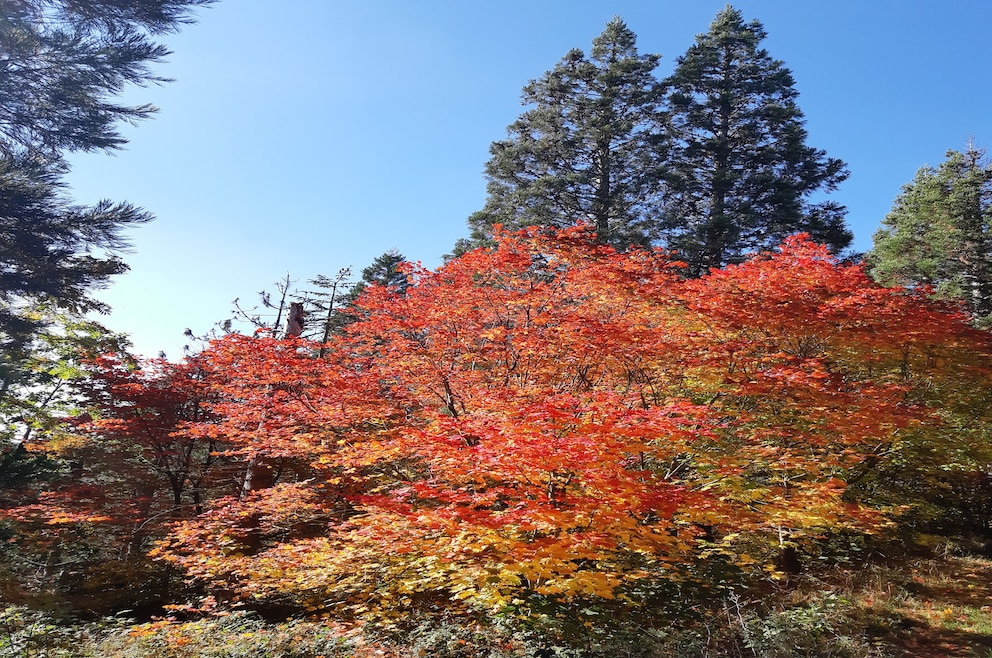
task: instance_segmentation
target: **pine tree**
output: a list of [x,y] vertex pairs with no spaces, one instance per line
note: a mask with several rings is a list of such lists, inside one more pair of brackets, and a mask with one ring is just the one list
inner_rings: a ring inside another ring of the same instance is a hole
[[172,31],[191,21],[190,9],[216,0],[0,0],[0,48],[4,69],[0,81],[0,153],[10,155],[24,150],[52,157],[68,151],[113,150],[126,143],[116,128],[122,121],[131,123],[149,116],[156,108],[147,104],[132,106],[116,103],[115,98],[125,87],[166,81],[152,72],[149,65],[160,62],[170,52],[152,37]]
[[126,142],[116,129],[121,121],[132,123],[147,116],[156,109],[149,105],[128,106],[115,101],[125,87],[163,81],[149,69],[169,52],[153,38],[191,21],[191,8],[209,4],[215,0],[0,0],[0,253],[0,347],[13,354],[27,343],[40,322],[23,311],[39,301],[76,312],[100,307],[88,294],[111,276],[127,269],[119,254],[128,246],[123,232],[132,225],[149,220],[151,215],[128,203],[103,201],[88,209],[72,203],[65,193],[63,177],[69,170],[63,155],[73,151],[116,150]]
[[307,291],[303,296],[311,315],[320,316],[319,332],[314,337],[322,343],[318,356],[323,357],[327,354],[326,344],[332,335],[341,333],[345,327],[357,319],[355,303],[366,288],[371,285],[385,286],[401,294],[405,293],[410,284],[405,273],[399,266],[407,260],[398,250],[391,249],[376,257],[368,266],[362,269],[359,281],[351,280],[351,268],[340,269],[334,278],[320,274],[309,282],[319,289]]
[[[0,158],[0,302],[0,334],[16,345],[27,339],[37,323],[32,315],[23,313],[27,300],[48,300],[61,308],[79,312],[103,309],[100,304],[89,297],[89,293],[113,275],[126,271],[127,265],[113,252],[127,246],[120,233],[125,227],[150,220],[149,214],[129,204],[104,201],[89,209],[73,205],[63,195],[58,170],[54,172],[51,164],[37,159]],[[96,255],[95,249],[109,250],[110,254]]]
[[379,285],[391,288],[402,294],[407,290],[409,283],[406,273],[398,266],[408,261],[397,249],[390,249],[375,258],[369,266],[362,269],[361,280],[355,287],[354,298],[369,285]]
[[408,261],[397,249],[390,249],[376,257],[368,266],[362,269],[360,280],[352,285],[342,298],[339,307],[342,312],[337,315],[335,331],[353,321],[354,317],[351,313],[354,309],[354,304],[365,290],[371,285],[377,285],[386,287],[400,294],[405,294],[410,284],[405,273],[399,266]]
[[457,246],[456,252],[487,242],[496,223],[511,228],[538,225],[559,228],[585,221],[593,225],[602,241],[621,247],[648,241],[647,225],[652,204],[661,191],[663,136],[658,119],[662,91],[653,73],[660,56],[638,54],[635,34],[617,16],[594,41],[589,58],[580,49],[571,50],[552,70],[523,88],[522,104],[533,106],[508,127],[508,139],[495,142],[489,147],[492,156],[487,165],[488,197],[485,208],[468,218],[473,237]]
[[690,275],[704,274],[711,268],[742,261],[748,252],[771,248],[789,234],[803,231],[837,251],[848,245],[853,237],[843,223],[844,207],[832,202],[813,204],[806,200],[814,192],[832,190],[848,176],[844,163],[806,145],[804,117],[796,103],[798,95],[791,72],[759,46],[767,34],[759,21],[745,23],[740,12],[729,6],[718,14],[707,33],[696,36],[696,43],[676,61],[675,72],[665,80],[669,114],[669,129],[673,144],[669,156],[668,184],[665,204],[653,237],[679,252],[679,258],[688,262]]
[[874,248],[866,257],[872,276],[883,285],[933,286],[938,298],[964,301],[978,325],[992,326],[992,165],[982,150],[971,146],[964,152],[949,150],[945,161],[935,168],[928,166],[920,169],[912,182],[904,186],[892,209],[883,221],[882,227],[874,236]]

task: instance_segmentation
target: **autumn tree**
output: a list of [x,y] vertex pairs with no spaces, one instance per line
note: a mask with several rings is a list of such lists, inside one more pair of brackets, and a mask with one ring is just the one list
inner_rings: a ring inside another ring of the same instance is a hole
[[667,156],[665,199],[651,237],[676,250],[690,266],[689,273],[697,276],[729,263],[741,262],[748,253],[770,249],[787,236],[802,230],[837,252],[848,245],[853,237],[844,224],[844,208],[834,202],[809,202],[812,193],[833,191],[848,175],[844,163],[806,144],[807,135],[792,72],[760,46],[767,33],[759,21],[745,22],[741,12],[729,6],[717,15],[707,32],[697,36],[695,44],[677,60],[674,73],[664,81],[667,97],[667,131],[672,144]]
[[0,393],[0,499],[6,504],[19,497],[22,489],[29,488],[34,478],[56,474],[64,464],[43,448],[44,442],[60,443],[68,431],[64,425],[66,418],[82,413],[85,407],[76,386],[88,377],[87,360],[101,353],[126,350],[128,342],[123,336],[112,333],[98,323],[77,315],[56,311],[43,305],[24,310],[46,328],[34,334],[21,353],[4,352],[0,356],[0,372],[3,378]]
[[[235,456],[224,455],[225,443],[217,437],[189,432],[188,428],[211,423],[212,417],[206,407],[206,372],[194,355],[179,364],[158,360],[141,363],[118,349],[124,344],[97,333],[88,325],[82,325],[71,334],[58,337],[56,345],[71,350],[75,357],[46,365],[47,379],[36,378],[32,401],[47,402],[52,410],[33,409],[18,419],[21,430],[15,450],[48,464],[46,477],[26,480],[0,498],[0,518],[10,527],[13,536],[7,548],[17,555],[9,563],[21,569],[18,581],[26,599],[48,590],[77,609],[109,610],[108,606],[160,605],[165,602],[168,574],[146,557],[152,541],[161,538],[170,522],[197,515],[210,499],[237,492],[243,467]],[[87,344],[94,348],[81,353],[78,346]],[[75,335],[84,330],[92,335]]]
[[[135,490],[130,498],[158,506],[154,514],[171,508],[173,517],[191,516],[200,512],[205,502],[205,491],[212,485],[213,471],[226,462],[220,458],[224,446],[219,437],[210,435],[200,440],[188,429],[211,424],[213,417],[209,411],[209,372],[201,362],[201,357],[194,355],[177,364],[160,359],[136,363],[130,358],[109,354],[95,359],[91,366],[91,378],[79,387],[97,417],[78,425],[76,432],[88,437],[92,443],[120,455],[130,455],[137,463],[131,468],[119,468],[125,477],[135,477]],[[140,524],[146,522],[151,513],[131,515]],[[162,490],[169,492],[159,501],[153,500]],[[95,472],[108,469],[98,464],[91,469]]]
[[874,237],[874,247],[867,257],[872,275],[882,284],[914,287],[931,285],[937,298],[963,301],[978,324],[985,326],[992,320],[992,166],[982,151],[972,146],[963,152],[948,150],[945,161],[937,167],[924,167],[918,171],[913,181],[905,186]]
[[661,187],[665,142],[658,114],[662,97],[661,89],[653,73],[660,56],[638,54],[635,35],[618,16],[608,23],[604,32],[595,39],[588,57],[582,50],[573,49],[550,71],[523,88],[522,102],[531,107],[508,127],[508,139],[492,143],[486,169],[488,196],[485,207],[468,218],[473,237],[459,250],[490,240],[494,224],[517,228],[533,225],[561,228],[583,221],[592,222],[602,241],[618,246],[646,243],[650,234],[647,227]]
[[473,250],[434,271],[408,266],[411,285],[404,294],[376,285],[359,299],[360,319],[332,341],[334,359],[313,359],[320,346],[301,339],[227,337],[203,353],[216,376],[211,385],[215,423],[190,430],[224,437],[241,457],[285,464],[261,487],[215,501],[201,515],[178,524],[157,552],[212,590],[259,600],[292,600],[309,608],[376,616],[422,606],[472,612],[576,600],[647,607],[664,583],[683,582],[716,558],[745,574],[798,568],[801,552],[835,532],[877,532],[901,510],[884,492],[883,467],[897,468],[916,446],[946,444],[941,388],[966,377],[987,389],[989,337],[968,327],[961,315],[912,291],[879,287],[857,266],[844,265],[806,237],[789,238],[778,250],[688,281],[662,251],[614,251],[581,228],[554,233],[538,227],[518,234],[495,233],[496,248]]
[[[40,305],[26,311],[45,328],[35,332],[21,354],[5,354],[2,366],[5,372],[3,394],[0,398],[0,437],[3,441],[0,457],[0,531],[8,540],[2,550],[5,566],[3,588],[15,598],[27,599],[42,592],[59,590],[62,577],[87,560],[92,544],[84,539],[79,527],[102,517],[101,513],[66,503],[59,490],[73,484],[78,471],[76,462],[62,454],[62,450],[75,444],[76,437],[69,419],[86,413],[86,406],[76,387],[89,378],[88,360],[102,353],[126,349],[127,339],[110,332],[95,322]],[[75,488],[75,495],[90,501],[99,496],[93,486]]]

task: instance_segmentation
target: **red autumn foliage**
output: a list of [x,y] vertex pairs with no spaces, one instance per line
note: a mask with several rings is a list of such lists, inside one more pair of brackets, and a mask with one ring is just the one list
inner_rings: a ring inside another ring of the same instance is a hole
[[[552,234],[535,231],[499,235],[497,248],[472,251],[433,272],[410,265],[411,286],[403,293],[372,285],[360,300],[357,320],[325,347],[302,340],[228,336],[195,358],[197,396],[203,412],[169,426],[168,441],[204,443],[242,469],[239,486],[212,501],[204,513],[178,522],[156,553],[226,595],[293,600],[312,606],[347,603],[355,613],[440,600],[446,605],[499,606],[526,595],[631,599],[644,583],[680,577],[701,556],[719,553],[742,568],[772,560],[782,547],[835,531],[877,532],[895,511],[856,488],[903,440],[940,421],[919,387],[969,374],[987,381],[988,337],[969,329],[962,315],[909,290],[880,288],[858,266],[842,264],[801,235],[788,239],[780,250],[690,281],[663,251],[614,252],[580,228]],[[128,416],[136,401],[109,413],[102,430],[141,442],[147,419]]]

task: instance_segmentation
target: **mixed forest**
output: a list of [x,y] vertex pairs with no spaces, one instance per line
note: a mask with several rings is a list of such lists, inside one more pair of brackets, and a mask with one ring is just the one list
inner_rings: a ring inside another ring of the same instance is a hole
[[161,80],[162,34],[184,27],[214,0],[0,0],[0,650],[0,656],[988,656],[992,646],[992,273],[992,164],[976,146],[953,152],[906,184],[864,255],[851,252],[844,207],[828,198],[849,174],[844,163],[809,145],[792,73],[762,47],[765,28],[728,5],[663,78],[657,55],[638,53],[635,34],[616,17],[586,50],[576,49],[522,90],[526,109],[489,151],[486,201],[440,268],[426,269],[387,251],[354,279],[346,268],[294,291],[289,278],[260,300],[264,312],[241,305],[178,361],[134,357],[125,337],[93,319],[104,309],[93,292],[124,270],[128,232],[152,215],[123,200],[77,205],[64,188],[69,153],[122,148],[119,124],[146,119],[156,108],[118,103],[123,88]]

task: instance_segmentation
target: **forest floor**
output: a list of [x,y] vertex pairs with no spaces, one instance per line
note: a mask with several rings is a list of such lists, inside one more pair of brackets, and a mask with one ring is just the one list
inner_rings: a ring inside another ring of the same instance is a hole
[[483,630],[450,624],[422,625],[401,638],[364,634],[318,620],[294,619],[268,623],[251,614],[240,613],[186,622],[155,621],[142,624],[120,620],[64,626],[23,609],[0,608],[0,658],[112,656],[123,658],[186,658],[252,656],[276,658],[500,658],[540,656],[575,658],[627,655],[648,658],[753,658],[798,658],[806,656],[852,658],[992,658],[992,560],[986,555],[945,549],[925,557],[901,557],[858,568],[824,569],[821,574],[775,585],[764,600],[755,595],[712,617],[705,629],[674,623],[661,642],[650,641],[628,650],[570,647],[542,648],[539,639],[504,634],[488,636]]
[[863,589],[859,596],[867,614],[877,610],[879,619],[895,619],[896,623],[887,624],[878,639],[890,646],[893,655],[922,657],[992,657],[992,560],[975,557],[949,556],[911,562],[902,569],[888,571],[889,583],[879,581],[876,587]]

